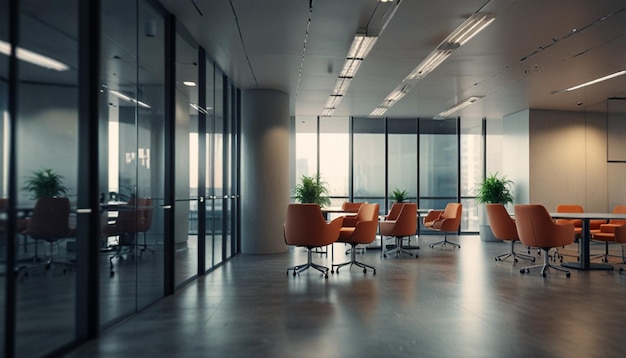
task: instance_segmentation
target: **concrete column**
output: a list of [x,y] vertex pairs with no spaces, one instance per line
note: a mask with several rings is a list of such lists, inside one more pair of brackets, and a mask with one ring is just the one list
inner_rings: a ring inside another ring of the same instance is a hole
[[241,241],[243,254],[268,254],[288,251],[283,236],[283,227],[287,206],[290,201],[289,188],[289,96],[285,93],[272,90],[247,90],[242,93],[241,157]]

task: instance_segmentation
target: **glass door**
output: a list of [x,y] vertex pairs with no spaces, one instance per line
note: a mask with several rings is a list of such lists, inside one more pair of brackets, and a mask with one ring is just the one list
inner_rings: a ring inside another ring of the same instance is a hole
[[180,286],[198,274],[198,206],[199,202],[198,193],[198,167],[199,163],[198,154],[199,150],[198,141],[198,121],[200,108],[198,104],[198,46],[186,37],[180,28],[176,36],[176,109],[175,154],[174,158],[176,171],[175,186],[175,268],[175,285]]
[[205,269],[208,270],[214,267],[214,243],[216,231],[215,228],[215,193],[214,188],[215,184],[214,165],[215,139],[214,135],[215,129],[215,105],[214,101],[215,91],[215,79],[214,66],[212,62],[206,59],[206,98],[205,100],[207,112],[205,116],[206,120],[205,145],[206,150],[205,157],[205,191],[206,195],[205,200],[205,242]]

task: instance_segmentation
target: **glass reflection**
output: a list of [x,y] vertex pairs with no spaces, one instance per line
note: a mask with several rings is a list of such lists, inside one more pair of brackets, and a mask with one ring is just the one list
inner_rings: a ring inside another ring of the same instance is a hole
[[198,106],[198,50],[196,44],[190,42],[179,32],[176,37],[176,130],[175,139],[176,151],[188,155],[177,155],[175,159],[176,172],[175,207],[175,246],[176,250],[175,259],[175,284],[178,286],[186,282],[197,274],[198,270],[197,214],[198,196],[198,112],[207,110]]
[[[38,0],[20,2],[20,47],[66,65],[66,69],[51,69],[46,63],[23,60],[19,62],[19,91],[18,116],[16,120],[16,142],[18,193],[16,201],[20,216],[17,226],[22,233],[17,238],[17,268],[16,356],[41,356],[72,341],[74,337],[76,284],[76,277],[74,268],[75,240],[86,239],[76,237],[69,227],[75,228],[75,207],[77,199],[78,157],[78,99],[77,78],[78,50],[78,2],[74,0],[62,0],[53,2]],[[33,177],[42,185],[55,174],[67,190],[46,193],[26,190],[25,181]]]
[[[0,54],[0,153],[3,153],[0,157],[0,272],[8,272],[7,265],[8,256],[6,227],[7,221],[8,193],[8,153],[9,137],[8,92],[8,79],[9,75],[8,66],[8,56]],[[8,0],[0,0],[0,41],[8,42],[9,14],[9,5]],[[5,334],[6,309],[0,310],[0,353],[5,351]],[[6,286],[7,284],[6,275],[0,274],[0,304],[2,308],[6,307]]]
[[164,102],[164,53],[165,29],[163,17],[143,0],[130,7],[128,2],[109,1],[102,4],[102,99],[100,113],[101,183],[101,195],[103,203],[100,265],[100,310],[102,326],[107,327],[162,297],[164,290],[163,212],[164,196]]

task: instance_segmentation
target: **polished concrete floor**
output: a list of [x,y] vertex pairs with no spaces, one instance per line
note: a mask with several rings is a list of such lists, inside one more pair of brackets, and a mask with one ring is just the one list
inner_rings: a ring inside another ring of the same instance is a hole
[[[378,250],[368,250],[356,258],[377,267],[376,275],[345,267],[325,280],[316,270],[308,270],[298,276],[286,275],[286,267],[306,261],[306,253],[300,248],[290,249],[288,253],[271,255],[239,255],[210,274],[191,283],[103,334],[99,339],[81,346],[66,357],[410,357],[626,357],[624,325],[626,321],[626,274],[615,271],[571,271],[571,278],[553,270],[543,279],[537,271],[520,275],[520,270],[527,262],[495,262],[494,256],[508,250],[508,244],[483,242],[476,236],[453,237],[463,245],[459,250],[451,246],[430,248],[427,244],[440,240],[438,236],[424,236],[420,243],[419,258],[405,256],[383,258]],[[341,244],[334,244],[334,261],[339,262],[348,259]],[[332,257],[314,255],[314,261],[329,265]]]

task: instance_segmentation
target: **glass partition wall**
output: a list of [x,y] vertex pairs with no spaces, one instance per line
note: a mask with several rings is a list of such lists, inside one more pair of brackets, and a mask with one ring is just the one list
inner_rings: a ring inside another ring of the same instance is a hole
[[[484,136],[481,127],[482,119],[448,119],[442,120],[406,118],[295,118],[295,172],[292,181],[292,189],[303,175],[312,175],[319,172],[328,185],[333,206],[339,206],[345,200],[375,202],[380,204],[381,213],[388,211],[392,203],[391,194],[396,189],[407,191],[409,201],[416,201],[421,208],[443,209],[447,203],[461,201],[464,205],[464,215],[461,232],[478,232],[478,221],[474,188],[482,176],[484,166],[483,151]],[[316,145],[319,140],[319,151]]]
[[200,110],[198,96],[198,60],[199,56],[197,44],[189,37],[183,29],[178,28],[176,38],[176,97],[175,164],[176,171],[175,182],[175,218],[174,222],[175,234],[175,285],[179,286],[198,274],[198,244],[197,217],[199,200],[198,195],[198,155],[199,151],[198,142],[198,122]]
[[163,16],[143,1],[130,2],[117,0],[103,2],[102,15],[102,99],[100,111],[101,131],[100,175],[103,198],[100,277],[101,323],[105,327],[135,312],[162,297],[164,290],[164,218],[165,82],[165,25]]
[[[0,143],[2,155],[0,157],[0,271],[6,273],[8,264],[8,236],[7,231],[9,198],[8,181],[9,169],[8,171],[9,158],[10,132],[9,107],[8,103],[9,99],[9,57],[5,55],[0,55]],[[10,21],[8,0],[0,0],[0,43],[9,44],[9,31]],[[7,334],[6,328],[7,318],[7,310],[3,309],[0,312],[0,352],[6,352],[6,344],[5,337]],[[5,274],[0,274],[0,303],[1,307],[7,307],[7,275]]]
[[[0,223],[0,357],[62,356],[67,350],[145,308],[199,274],[203,274],[239,252],[239,91],[206,56],[201,82],[198,75],[199,54],[206,55],[190,38],[175,38],[186,31],[181,27],[178,32],[166,11],[152,0],[80,2],[76,0],[0,0]],[[50,193],[42,191],[52,181],[59,190]],[[170,192],[172,176],[182,189]],[[183,220],[174,220],[172,205]],[[200,202],[207,212],[198,217]],[[176,175],[166,174],[166,168],[176,169]],[[198,238],[202,233],[202,250],[198,250]],[[201,221],[206,226],[199,232],[197,224]]]

